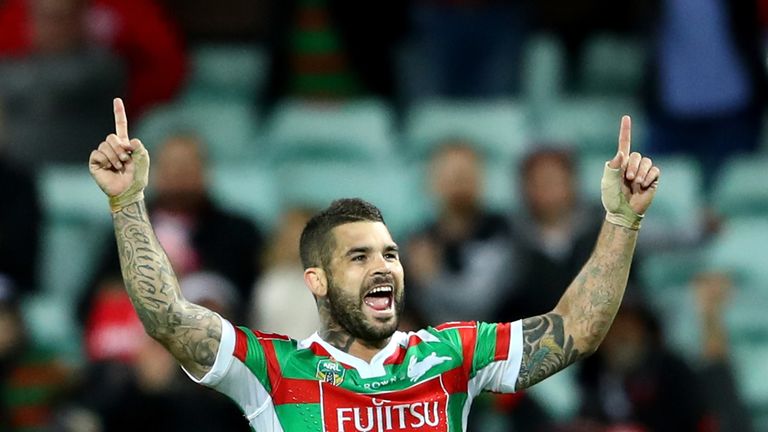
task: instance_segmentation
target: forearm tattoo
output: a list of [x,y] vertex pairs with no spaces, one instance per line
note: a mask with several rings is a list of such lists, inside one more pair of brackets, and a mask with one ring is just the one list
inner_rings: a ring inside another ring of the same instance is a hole
[[576,361],[579,357],[579,351],[575,349],[573,337],[565,334],[563,319],[560,315],[553,313],[534,317],[523,320],[523,358],[516,386],[518,390],[532,386]]
[[127,292],[147,333],[166,347],[177,360],[193,375],[200,377],[210,370],[214,362],[221,338],[221,322],[215,314],[205,308],[188,302],[183,299],[177,280],[166,255],[155,236],[150,223],[144,203],[140,202],[127,206],[113,215],[121,268]]
[[593,254],[569,287],[552,313],[523,320],[523,340],[524,344],[522,364],[516,388],[521,389],[531,386],[595,351],[607,333],[619,308],[626,286],[637,235],[636,231],[606,223],[601,231]]

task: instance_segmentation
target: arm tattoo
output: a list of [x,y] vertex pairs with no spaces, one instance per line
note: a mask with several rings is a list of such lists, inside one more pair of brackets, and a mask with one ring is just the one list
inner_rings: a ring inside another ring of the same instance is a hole
[[321,338],[336,348],[343,352],[348,353],[352,345],[356,341],[355,337],[351,335],[339,324],[333,319],[330,307],[330,300],[326,297],[319,297],[317,301],[319,313],[322,324],[322,328],[319,333]]
[[523,321],[523,356],[520,370],[516,386],[517,390],[523,389],[532,386],[576,361],[579,356],[579,351],[575,349],[573,337],[565,334],[562,316],[554,313],[549,313],[544,315],[528,318]]
[[531,386],[595,351],[606,335],[618,310],[626,285],[637,236],[637,232],[605,222],[592,255],[563,295],[552,313],[523,320],[524,349],[521,368],[516,389],[522,389]]
[[191,373],[199,378],[210,370],[214,362],[221,338],[221,321],[214,313],[200,306],[190,303],[183,299],[177,280],[166,255],[156,238],[152,230],[144,203],[140,202],[128,206],[113,215],[121,268],[127,292],[138,315],[147,333],[166,347],[177,360]]

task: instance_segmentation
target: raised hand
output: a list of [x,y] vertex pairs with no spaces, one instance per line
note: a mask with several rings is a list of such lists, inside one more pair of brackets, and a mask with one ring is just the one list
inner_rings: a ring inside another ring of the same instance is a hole
[[108,197],[113,211],[117,211],[126,205],[143,199],[143,191],[147,184],[148,180],[149,157],[141,142],[137,139],[129,139],[127,118],[123,102],[120,98],[116,98],[113,103],[115,122],[115,133],[108,135],[104,141],[91,154],[89,160],[89,169],[95,181]]

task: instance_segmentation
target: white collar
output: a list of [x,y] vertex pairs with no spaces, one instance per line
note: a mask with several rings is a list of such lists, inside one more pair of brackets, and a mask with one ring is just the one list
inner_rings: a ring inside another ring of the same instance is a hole
[[340,350],[323,340],[316,332],[306,339],[299,342],[299,348],[305,349],[309,348],[312,343],[317,343],[321,346],[335,359],[340,362],[351,366],[357,370],[361,378],[365,379],[377,377],[385,375],[384,361],[394,353],[399,345],[403,345],[407,346],[408,334],[397,330],[392,336],[388,344],[373,356],[369,363],[355,356]]

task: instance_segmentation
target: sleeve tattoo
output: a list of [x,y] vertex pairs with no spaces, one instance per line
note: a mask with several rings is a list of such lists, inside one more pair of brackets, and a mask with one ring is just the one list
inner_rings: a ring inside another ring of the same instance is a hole
[[166,347],[175,358],[193,375],[200,378],[211,369],[215,360],[221,338],[221,321],[216,314],[207,309],[184,300],[177,280],[166,255],[155,236],[150,223],[144,203],[140,202],[126,207],[113,215],[121,268],[127,292],[138,315],[147,333]]
[[559,314],[549,313],[523,320],[523,356],[516,386],[517,390],[529,387],[556,373],[574,362],[580,357],[580,353],[574,346],[573,337],[565,334],[563,319]]
[[596,247],[590,258],[564,294],[553,312],[523,320],[523,358],[516,386],[519,390],[533,385],[595,351],[607,333],[619,308],[626,286],[637,235],[635,231],[605,223],[598,239]]

